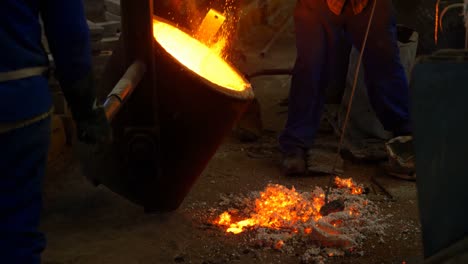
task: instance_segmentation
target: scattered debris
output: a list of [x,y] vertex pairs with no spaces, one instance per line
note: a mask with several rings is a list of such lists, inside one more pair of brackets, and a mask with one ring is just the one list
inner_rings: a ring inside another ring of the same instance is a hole
[[[336,177],[335,182],[337,188],[333,189],[330,195],[330,199],[336,201],[335,206],[338,210],[332,210],[327,214],[322,214],[321,208],[325,205],[323,188],[316,187],[312,192],[302,192],[280,185],[269,184],[263,192],[254,192],[247,195],[222,195],[220,204],[224,209],[214,209],[210,210],[212,217],[208,221],[221,228],[228,234],[233,234],[245,241],[245,246],[259,250],[264,249],[269,249],[292,255],[302,255],[301,259],[302,263],[325,263],[326,259],[332,257],[341,257],[347,254],[355,254],[359,255],[364,253],[360,248],[366,238],[370,235],[375,235],[383,240],[387,226],[384,222],[387,218],[380,214],[377,205],[368,199],[364,193],[364,187],[355,183],[352,179],[343,179]],[[245,254],[249,253],[250,249]]]

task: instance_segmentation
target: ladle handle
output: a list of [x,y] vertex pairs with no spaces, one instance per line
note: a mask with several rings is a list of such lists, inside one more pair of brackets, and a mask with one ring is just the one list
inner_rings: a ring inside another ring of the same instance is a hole
[[130,95],[131,95],[142,79],[146,71],[146,65],[140,61],[136,61],[130,66],[122,77],[114,87],[107,97],[107,98],[103,105],[105,110],[106,115],[109,121],[112,121],[115,116],[120,110]]

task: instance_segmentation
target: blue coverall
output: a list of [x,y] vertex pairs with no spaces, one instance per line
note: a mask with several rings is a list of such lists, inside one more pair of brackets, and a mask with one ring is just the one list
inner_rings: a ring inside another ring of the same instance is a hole
[[[361,49],[372,7],[374,1],[370,1],[365,9],[360,14],[354,14],[349,2],[342,13],[338,15],[329,10],[326,0],[298,0],[294,13],[297,53],[297,57],[292,77],[289,101],[289,110],[287,124],[279,139],[280,146],[284,153],[293,153],[300,149],[307,149],[311,148],[318,129],[325,101],[325,89],[329,81],[327,69],[333,69],[333,65],[326,65],[336,53],[336,45],[340,35],[344,33],[348,39],[357,49]],[[395,136],[406,135],[411,132],[409,116],[409,92],[406,75],[400,60],[399,50],[397,42],[397,31],[395,15],[391,0],[377,0],[374,18],[363,59],[366,84],[370,101],[379,119],[386,130],[393,132]]]
[[[41,42],[41,29],[39,18],[41,16],[56,67],[57,76],[64,92],[91,70],[91,55],[89,33],[81,0],[1,0],[0,5],[0,72],[9,72],[25,68],[48,65],[48,59]],[[40,263],[40,256],[45,246],[45,237],[38,231],[40,219],[42,184],[45,171],[50,134],[50,118],[44,118],[35,123],[0,134],[0,263]],[[53,106],[46,76],[35,76],[17,80],[0,82],[0,125],[6,125],[32,119],[49,111]]]

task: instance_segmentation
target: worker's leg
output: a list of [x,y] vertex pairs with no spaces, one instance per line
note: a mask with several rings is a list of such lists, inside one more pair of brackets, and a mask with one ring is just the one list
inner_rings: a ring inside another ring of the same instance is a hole
[[[393,132],[396,136],[409,134],[411,132],[410,128],[409,111],[409,92],[407,78],[405,71],[401,63],[397,39],[397,31],[395,15],[391,0],[378,0],[376,6],[374,17],[368,39],[366,49],[364,53],[363,62],[368,93],[370,101],[379,119],[386,130]],[[346,28],[354,45],[360,50],[363,42],[374,1],[369,1],[369,5],[361,14],[355,15],[347,15],[346,22]]]
[[306,149],[312,146],[316,132],[319,126],[322,111],[324,106],[325,94],[324,94],[327,83],[326,73],[328,56],[331,51],[332,43],[338,34],[337,17],[330,12],[325,1],[310,1],[300,0],[297,4],[294,15],[297,53],[297,57],[292,78],[289,99],[288,117],[286,127],[279,139],[281,148],[284,153],[294,152],[298,149]]
[[41,210],[42,182],[45,171],[50,134],[50,119],[46,119],[23,128],[0,134],[0,249],[1,263],[40,263],[40,255],[45,246],[45,238],[38,230]]

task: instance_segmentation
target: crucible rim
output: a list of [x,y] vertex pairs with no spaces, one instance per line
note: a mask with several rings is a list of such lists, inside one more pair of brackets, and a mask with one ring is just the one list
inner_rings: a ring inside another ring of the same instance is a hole
[[[212,82],[183,64],[170,53],[153,37],[153,41],[157,46],[159,50],[170,57],[172,61],[185,70],[190,76],[195,78],[199,80],[216,92],[221,93],[225,95],[239,99],[246,100],[253,100],[255,97],[251,83],[232,63],[227,60],[223,59],[234,71],[246,84],[245,89],[240,91],[231,89]],[[157,20],[164,23],[168,24],[174,27],[188,35],[193,38],[193,37],[186,29],[179,27],[174,23],[168,20],[158,16],[153,15],[153,20]]]

